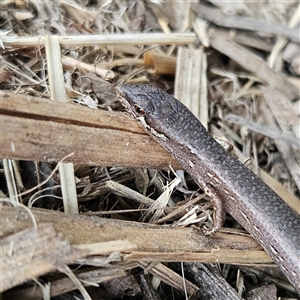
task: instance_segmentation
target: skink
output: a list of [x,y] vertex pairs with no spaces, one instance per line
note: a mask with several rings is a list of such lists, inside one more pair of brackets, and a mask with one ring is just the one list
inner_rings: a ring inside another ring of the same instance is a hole
[[118,96],[123,105],[148,133],[174,156],[202,189],[209,191],[217,201],[222,203],[226,211],[248,231],[261,245],[279,267],[295,288],[300,294],[300,216],[295,212],[269,187],[245,166],[225,151],[214,139],[195,116],[178,100],[155,86],[149,85],[120,85],[117,89]]

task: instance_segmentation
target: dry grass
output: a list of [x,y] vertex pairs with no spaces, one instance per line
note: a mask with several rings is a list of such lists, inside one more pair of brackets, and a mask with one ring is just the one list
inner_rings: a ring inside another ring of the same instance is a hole
[[[87,299],[142,298],[157,299],[195,297],[206,299],[202,288],[234,286],[226,297],[237,299],[234,289],[244,297],[249,288],[271,280],[276,283],[278,296],[297,297],[293,290],[257,243],[244,231],[228,216],[224,229],[212,237],[202,237],[191,225],[211,224],[212,209],[208,200],[175,160],[159,145],[148,137],[122,110],[115,93],[115,86],[121,83],[152,83],[181,99],[214,135],[233,145],[235,156],[244,161],[292,207],[300,214],[299,190],[300,186],[299,123],[299,8],[298,3],[285,1],[235,2],[210,1],[211,7],[184,2],[134,1],[31,1],[3,0],[0,5],[0,82],[1,116],[0,155],[2,159],[0,176],[1,218],[2,276],[7,279],[0,287],[4,298],[38,299],[67,293]],[[228,282],[224,280],[209,266],[186,263],[182,274],[180,261],[215,263]],[[173,192],[167,188],[175,176],[168,170],[170,165],[175,169],[180,182]],[[38,226],[34,227],[22,205],[35,206],[31,210]],[[205,284],[197,280],[204,274],[212,279]],[[244,275],[250,273],[258,279],[256,283],[250,277]],[[16,207],[10,209],[8,201]],[[155,199],[162,199],[159,206]]]

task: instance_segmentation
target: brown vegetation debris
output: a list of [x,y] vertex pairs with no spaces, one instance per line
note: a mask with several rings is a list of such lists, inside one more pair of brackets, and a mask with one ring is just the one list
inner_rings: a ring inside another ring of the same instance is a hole
[[[31,1],[2,0],[0,6],[0,223],[1,299],[40,299],[61,295],[87,299],[168,299],[172,294],[172,299],[242,299],[250,289],[272,281],[266,293],[296,300],[297,294],[261,247],[229,216],[221,231],[210,237],[201,235],[197,229],[200,225],[212,226],[213,208],[208,198],[168,152],[146,134],[130,116],[123,112],[114,88],[121,83],[151,83],[174,95],[184,102],[211,133],[228,144],[240,161],[245,162],[295,210],[300,213],[299,188],[300,152],[299,117],[299,25],[300,7],[298,1],[200,1],[88,1],[65,0]],[[174,177],[178,183],[174,188]]]

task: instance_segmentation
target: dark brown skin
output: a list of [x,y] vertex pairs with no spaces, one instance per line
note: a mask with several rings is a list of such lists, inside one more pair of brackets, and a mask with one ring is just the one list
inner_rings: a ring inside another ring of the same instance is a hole
[[213,138],[195,116],[178,100],[155,86],[147,85],[122,85],[117,88],[120,100],[125,108],[141,125],[146,131],[150,135],[170,152],[203,189],[211,191],[222,203],[228,213],[237,221],[257,240],[286,276],[300,294],[300,216],[289,207],[282,199],[259,178],[247,168],[223,149]]

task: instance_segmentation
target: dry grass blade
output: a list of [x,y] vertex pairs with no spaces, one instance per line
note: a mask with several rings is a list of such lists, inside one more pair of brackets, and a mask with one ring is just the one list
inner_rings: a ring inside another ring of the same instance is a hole
[[211,46],[222,53],[226,54],[229,57],[248,70],[253,73],[264,82],[268,84],[272,87],[285,94],[290,100],[296,99],[299,95],[299,90],[292,84],[287,80],[285,76],[270,69],[267,65],[261,58],[249,51],[245,48],[231,41],[228,35],[223,31],[215,29],[210,31],[210,38]]
[[284,36],[289,38],[293,41],[298,42],[300,41],[299,32],[297,29],[292,29],[278,24],[270,23],[264,20],[261,20],[254,18],[239,16],[229,16],[221,13],[220,9],[214,9],[202,4],[193,4],[192,6],[197,15],[220,26],[231,28],[242,29],[253,31],[258,31],[272,34],[276,36]]
[[[45,42],[45,46],[47,58],[48,71],[49,83],[50,94],[51,98],[62,103],[67,101],[65,89],[64,84],[64,79],[62,70],[61,57],[60,46],[59,42],[58,37],[51,37],[47,36]],[[59,169],[63,199],[64,209],[65,213],[78,213],[77,193],[76,192],[74,173],[74,168],[72,163],[63,163],[59,163]]]
[[[263,89],[266,101],[270,109],[271,113],[270,114],[268,109],[263,110],[264,115],[268,123],[275,129],[277,124],[279,124],[281,130],[285,132],[287,124],[292,128],[292,131],[297,137],[299,128],[299,119],[293,110],[290,103],[287,100],[285,96],[280,93],[273,91],[269,89]],[[300,190],[300,183],[298,179],[300,175],[299,148],[294,150],[290,146],[283,142],[277,140],[275,142],[285,162],[285,163],[295,180],[295,182]],[[276,121],[276,122],[272,119],[272,114]],[[300,142],[298,142],[299,147]],[[276,99],[276,101],[273,100]]]
[[298,149],[300,148],[300,140],[290,134],[280,132],[266,126],[257,123],[252,121],[247,121],[241,117],[238,116],[233,114],[227,114],[225,118],[226,121],[231,122],[235,124],[241,125],[250,130],[260,133],[269,137],[275,139],[281,140],[295,148]]
[[[195,33],[172,33],[167,35],[160,33],[155,33],[153,34],[138,34],[116,35],[118,34],[110,35],[74,35],[66,37],[61,37],[57,36],[61,45],[68,47],[76,47],[106,45],[110,46],[123,44],[134,45],[140,44],[141,45],[148,45],[159,44],[163,45],[170,44],[168,45],[177,44],[189,44],[195,41]],[[43,46],[45,43],[45,38],[41,36],[23,37],[13,36],[3,36],[2,39],[3,45],[6,47],[30,47]]]

